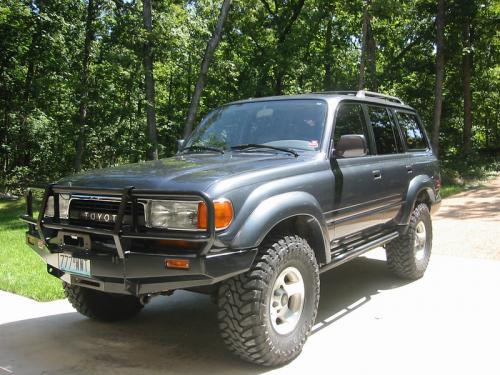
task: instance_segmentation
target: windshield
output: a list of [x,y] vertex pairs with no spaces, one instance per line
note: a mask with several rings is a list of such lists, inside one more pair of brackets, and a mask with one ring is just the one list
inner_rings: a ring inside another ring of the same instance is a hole
[[326,102],[319,100],[301,99],[299,100],[282,100],[251,102],[224,106],[213,111],[203,120],[184,144],[184,149],[206,148],[208,147],[227,150],[243,145],[263,145],[300,150],[315,151],[319,150],[326,117]]

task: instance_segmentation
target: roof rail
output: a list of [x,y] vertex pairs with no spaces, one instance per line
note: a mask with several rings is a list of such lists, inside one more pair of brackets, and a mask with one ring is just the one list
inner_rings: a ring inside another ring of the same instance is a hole
[[401,104],[405,104],[404,103],[400,98],[384,94],[368,91],[364,90],[360,90],[358,91],[331,91],[317,92],[317,94],[329,94],[346,95],[350,95],[355,96],[361,98],[370,97],[382,99],[393,102]]
[[392,96],[384,94],[368,91],[363,90],[359,90],[356,95],[358,97],[373,97],[383,99],[401,104],[405,104],[402,100],[397,97]]

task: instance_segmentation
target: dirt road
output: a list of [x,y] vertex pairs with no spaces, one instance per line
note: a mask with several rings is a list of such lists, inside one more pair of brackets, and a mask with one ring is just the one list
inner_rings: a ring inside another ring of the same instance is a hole
[[433,229],[434,235],[433,252],[437,254],[500,260],[500,175],[495,180],[489,181],[480,188],[464,192],[445,199],[439,212],[433,218]]

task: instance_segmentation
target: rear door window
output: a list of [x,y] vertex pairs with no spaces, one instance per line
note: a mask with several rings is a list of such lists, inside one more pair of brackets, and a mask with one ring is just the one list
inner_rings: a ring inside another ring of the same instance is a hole
[[423,131],[418,121],[417,117],[413,114],[402,112],[396,112],[398,122],[402,132],[404,141],[406,146],[409,151],[426,150],[428,147]]
[[374,140],[376,145],[377,154],[381,155],[386,154],[394,154],[402,151],[400,144],[398,148],[399,135],[395,126],[387,109],[383,107],[373,106],[368,106],[368,112],[374,136]]

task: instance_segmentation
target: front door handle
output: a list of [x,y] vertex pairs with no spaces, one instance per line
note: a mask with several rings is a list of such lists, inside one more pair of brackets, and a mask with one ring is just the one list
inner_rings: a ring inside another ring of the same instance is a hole
[[379,170],[373,170],[372,172],[374,180],[378,180],[382,178],[381,171]]

